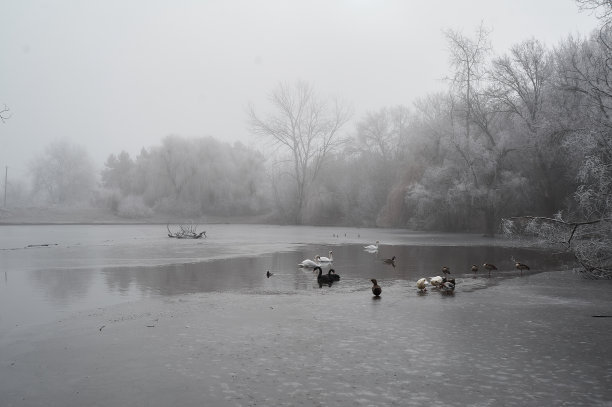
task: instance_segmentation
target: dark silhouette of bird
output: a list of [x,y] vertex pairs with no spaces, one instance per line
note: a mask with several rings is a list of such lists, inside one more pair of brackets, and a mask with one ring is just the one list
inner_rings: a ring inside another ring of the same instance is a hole
[[272,273],[268,270],[266,274],[267,278],[271,278],[269,277],[273,275],[273,273]]
[[333,268],[332,268],[328,271],[328,275],[331,281],[338,281],[340,280],[340,276],[337,274]]
[[382,291],[381,287],[377,284],[377,280],[375,279],[371,279],[371,281],[373,284],[372,289],[372,293],[377,297],[379,297],[381,295]]
[[478,269],[479,271],[478,265],[474,264],[471,267],[471,271],[474,272],[478,272]]
[[445,279],[445,281],[441,284],[440,288],[443,293],[448,294],[454,294],[455,286],[456,286],[455,279]]
[[444,275],[450,274],[450,270],[449,267],[445,266],[443,266],[442,269],[441,269]]
[[321,284],[327,284],[332,282],[333,281],[329,275],[323,275],[322,272],[322,268],[318,266],[314,268],[315,272],[317,269],[319,273],[318,272],[317,281]]
[[497,267],[493,264],[488,263],[484,263],[483,266],[487,271],[488,269],[489,276],[491,275],[491,271],[493,270],[497,270]]
[[519,262],[515,262],[515,267],[520,270],[522,276],[523,270],[530,270],[529,266],[528,266],[525,264]]
[[385,259],[382,261],[386,264],[393,266],[395,269],[396,263],[395,265],[396,257],[397,256],[393,256],[392,258]]

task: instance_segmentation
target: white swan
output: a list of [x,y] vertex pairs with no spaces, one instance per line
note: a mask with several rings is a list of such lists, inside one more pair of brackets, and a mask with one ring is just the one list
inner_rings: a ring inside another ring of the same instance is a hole
[[379,241],[375,241],[377,242],[373,245],[364,246],[364,249],[368,251],[378,251]]
[[329,251],[329,257],[323,257],[319,256],[315,257],[318,258],[319,262],[324,262],[326,263],[333,262],[333,252],[331,251]]
[[317,267],[321,265],[319,261],[318,262],[319,256],[316,256],[314,261],[310,259],[306,259],[302,261],[302,262],[298,264],[299,267],[308,268],[312,268]]

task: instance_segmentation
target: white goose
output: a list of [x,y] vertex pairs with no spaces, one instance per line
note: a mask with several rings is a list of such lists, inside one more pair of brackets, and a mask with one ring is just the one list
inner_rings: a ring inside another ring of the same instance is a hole
[[326,263],[333,262],[333,252],[331,251],[329,251],[329,257],[323,257],[319,256],[315,257],[318,258],[319,262],[324,263],[322,262]]
[[426,278],[422,278],[418,280],[417,279],[416,285],[420,292],[424,292],[428,290],[427,289],[426,287],[428,283]]
[[375,241],[377,242],[373,245],[364,246],[364,249],[367,251],[378,251],[379,241]]
[[430,279],[430,284],[434,286],[435,287],[439,287],[441,286],[443,282],[443,278],[440,276],[435,276]]

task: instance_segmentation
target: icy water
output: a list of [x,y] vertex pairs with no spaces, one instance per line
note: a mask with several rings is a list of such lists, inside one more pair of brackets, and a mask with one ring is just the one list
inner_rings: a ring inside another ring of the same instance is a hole
[[[296,267],[302,260],[333,251],[334,263],[322,265],[326,273],[331,266],[341,277],[341,282],[325,288],[340,292],[356,291],[370,285],[371,277],[390,285],[397,282],[415,282],[418,278],[439,275],[442,265],[449,266],[453,277],[462,279],[462,289],[467,290],[494,284],[498,278],[517,275],[511,257],[529,264],[534,272],[567,268],[568,257],[522,248],[504,247],[502,242],[473,235],[434,235],[397,230],[247,225],[206,225],[199,228],[208,232],[206,240],[168,239],[165,225],[42,225],[38,226],[0,226],[0,329],[58,319],[69,313],[154,296],[163,296],[203,292],[286,293],[317,290],[321,288],[311,270]],[[470,271],[471,264],[496,263],[499,269],[490,279],[483,268],[477,274]],[[378,253],[367,252],[363,247],[381,241]],[[382,260],[396,256],[395,268]],[[268,270],[274,275],[270,278],[265,277]]]
[[[612,281],[591,280],[567,270],[571,260],[562,255],[508,245],[505,241],[472,235],[428,234],[397,230],[241,225],[206,225],[207,240],[177,240],[166,237],[165,225],[123,226],[0,226],[0,405],[5,406],[268,406],[612,406]],[[341,281],[330,286],[319,286],[311,270],[296,267],[301,260],[330,252]],[[432,290],[420,295],[414,285],[417,278],[439,275],[442,264],[448,266],[458,283],[454,296]],[[471,264],[496,263],[498,272],[470,272]],[[384,290],[380,298],[372,297],[369,278],[377,278]],[[511,258],[529,264],[532,269],[521,276]],[[367,253],[362,247],[380,240],[379,253]],[[382,261],[393,256],[397,257],[395,268]]]

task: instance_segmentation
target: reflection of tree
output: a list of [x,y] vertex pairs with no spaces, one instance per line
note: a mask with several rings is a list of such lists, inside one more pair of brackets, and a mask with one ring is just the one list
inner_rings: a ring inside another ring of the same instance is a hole
[[38,270],[28,274],[36,287],[45,294],[48,299],[58,304],[67,304],[75,302],[79,299],[86,298],[89,294],[96,270],[74,269],[61,269],[59,270]]

